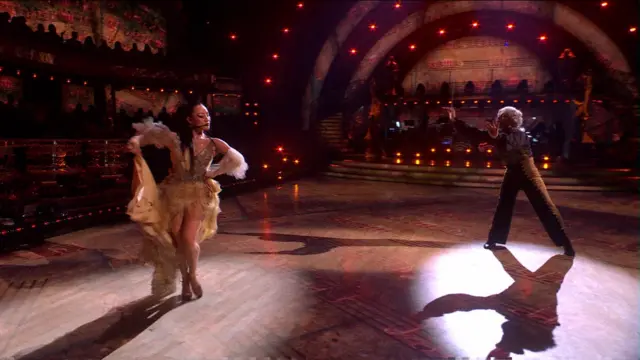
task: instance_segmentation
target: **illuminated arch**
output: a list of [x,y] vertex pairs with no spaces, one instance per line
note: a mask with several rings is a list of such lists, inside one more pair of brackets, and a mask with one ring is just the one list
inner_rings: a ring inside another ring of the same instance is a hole
[[427,10],[413,13],[386,33],[369,51],[362,60],[350,81],[345,95],[346,99],[365,81],[369,78],[376,67],[399,42],[425,25],[443,18],[467,12],[482,10],[515,12],[551,21],[568,32],[588,46],[610,69],[629,74],[630,70],[628,63],[620,50],[610,38],[592,22],[582,15],[566,6],[555,2],[515,1],[441,1],[428,6]]

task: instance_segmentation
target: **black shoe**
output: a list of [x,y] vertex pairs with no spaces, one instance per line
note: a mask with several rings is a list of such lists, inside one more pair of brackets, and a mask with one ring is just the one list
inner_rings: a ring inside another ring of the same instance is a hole
[[496,242],[488,242],[483,245],[484,250],[485,249],[490,250],[497,250],[504,249],[504,244],[503,244]]
[[568,245],[564,246],[564,255],[568,256],[573,257],[576,255],[575,251],[571,245]]

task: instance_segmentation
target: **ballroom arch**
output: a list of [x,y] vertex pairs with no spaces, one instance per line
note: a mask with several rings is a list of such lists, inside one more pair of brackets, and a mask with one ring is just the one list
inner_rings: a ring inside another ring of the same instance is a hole
[[600,29],[584,16],[564,5],[556,2],[514,1],[497,2],[485,1],[445,1],[431,4],[426,11],[420,11],[412,14],[385,34],[364,57],[350,81],[345,95],[345,99],[364,81],[368,79],[373,71],[395,45],[403,39],[427,24],[443,18],[467,12],[478,11],[507,11],[531,16],[552,21],[588,46],[609,69],[626,73],[630,72],[629,64],[617,45]]
[[[616,44],[599,28],[583,15],[565,5],[556,2],[518,1],[454,1],[448,0],[429,4],[426,9],[412,13],[386,33],[380,39],[368,52],[359,65],[351,79],[345,97],[355,90],[359,84],[369,78],[372,72],[398,42],[428,23],[454,15],[474,11],[506,11],[533,16],[553,22],[587,45],[608,68],[625,73],[630,71],[629,64]],[[308,81],[302,106],[303,126],[307,130],[315,112],[315,106],[322,91],[325,79],[330,70],[333,61],[348,35],[364,20],[366,16],[383,2],[379,1],[360,1],[352,7],[347,16],[345,16],[329,39],[325,43],[316,61],[313,73]]]

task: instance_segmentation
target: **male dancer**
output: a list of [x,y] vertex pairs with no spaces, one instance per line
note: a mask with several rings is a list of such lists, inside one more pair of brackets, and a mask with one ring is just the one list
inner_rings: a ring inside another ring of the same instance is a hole
[[551,239],[559,247],[563,247],[565,256],[575,256],[575,252],[569,239],[564,230],[563,222],[560,214],[550,197],[540,174],[534,163],[530,144],[527,135],[521,128],[523,120],[522,112],[513,107],[508,106],[499,110],[496,121],[487,122],[487,130],[483,131],[471,126],[455,118],[455,109],[447,108],[449,119],[457,131],[465,135],[473,142],[480,143],[480,151],[486,150],[486,143],[492,144],[506,165],[506,170],[500,192],[498,203],[488,238],[484,248],[491,250],[496,249],[498,244],[505,245],[507,240],[514,208],[518,192],[522,189],[525,193]]

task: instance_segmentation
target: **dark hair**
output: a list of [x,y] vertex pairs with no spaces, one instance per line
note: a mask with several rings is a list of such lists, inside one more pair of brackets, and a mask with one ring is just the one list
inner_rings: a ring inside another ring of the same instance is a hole
[[[193,144],[193,132],[186,119],[191,116],[195,107],[203,105],[201,102],[189,102],[180,106],[179,106],[174,115],[175,119],[173,122],[176,128],[171,130],[176,132],[180,141],[182,150],[188,149],[191,163],[192,163],[195,156]],[[190,171],[194,170],[192,165]]]

